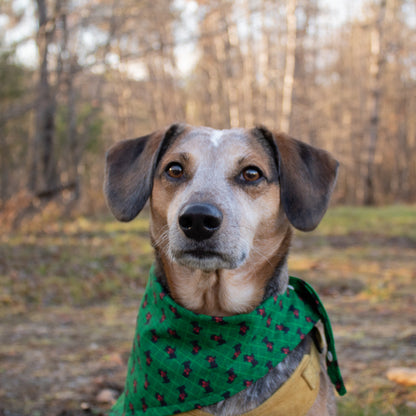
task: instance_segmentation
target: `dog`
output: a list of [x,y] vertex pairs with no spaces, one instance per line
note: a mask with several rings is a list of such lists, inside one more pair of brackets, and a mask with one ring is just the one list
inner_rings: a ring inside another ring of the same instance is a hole
[[[310,231],[316,228],[327,209],[337,176],[338,162],[327,152],[292,138],[282,133],[275,133],[262,126],[251,129],[218,130],[207,127],[195,127],[184,124],[176,124],[143,137],[119,142],[112,146],[106,156],[105,192],[110,210],[119,221],[129,221],[136,217],[148,200],[150,205],[150,238],[155,251],[157,279],[176,303],[195,313],[219,317],[227,317],[251,312],[265,299],[286,292],[289,282],[287,263],[293,228],[303,231]],[[203,408],[203,412],[218,416],[234,416],[253,411],[283,386],[315,343],[314,335],[308,334],[298,346],[280,363],[262,378],[237,394]],[[321,353],[320,357],[319,391],[311,407],[305,414],[309,416],[336,415],[334,395]]]

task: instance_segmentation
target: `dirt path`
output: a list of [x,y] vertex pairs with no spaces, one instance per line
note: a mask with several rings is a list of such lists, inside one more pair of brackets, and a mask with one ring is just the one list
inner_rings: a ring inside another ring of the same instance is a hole
[[104,403],[97,403],[97,395],[105,389],[111,389],[118,393],[122,390],[127,352],[130,347],[129,334],[134,325],[138,305],[125,306],[85,307],[81,309],[68,309],[55,307],[33,312],[24,316],[16,316],[1,323],[0,356],[1,367],[0,376],[0,414],[9,415],[37,415],[41,416],[86,414],[82,409],[92,409],[99,414],[109,407]]

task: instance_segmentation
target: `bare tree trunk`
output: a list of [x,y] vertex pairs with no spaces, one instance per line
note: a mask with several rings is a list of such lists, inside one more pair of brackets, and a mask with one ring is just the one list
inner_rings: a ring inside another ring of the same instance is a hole
[[373,205],[375,202],[375,188],[374,184],[375,174],[374,167],[376,150],[377,146],[380,120],[380,105],[382,90],[381,79],[383,59],[382,41],[383,39],[383,27],[386,9],[386,0],[381,0],[379,7],[378,16],[374,26],[371,30],[370,47],[370,80],[371,84],[370,97],[370,116],[368,132],[367,164],[366,169],[364,183],[364,205]]
[[[8,174],[9,174],[7,166],[7,162],[10,157],[9,153],[9,149],[6,145],[6,141],[4,131],[0,136],[0,150],[1,148],[0,155],[0,211],[3,203],[7,200],[8,192],[8,185],[9,181]],[[5,128],[4,124],[0,122],[0,130]]]
[[286,132],[290,132],[290,121],[292,110],[292,100],[294,80],[295,70],[296,46],[297,36],[297,27],[296,14],[297,0],[287,0],[287,37],[285,67],[283,86],[282,111],[280,123],[280,130]]
[[239,40],[236,26],[234,22],[229,22],[225,16],[223,20],[226,26],[226,30],[224,36],[225,67],[226,77],[225,86],[227,97],[230,127],[240,127],[240,113],[238,105],[238,87],[236,84],[237,78],[240,74],[235,74],[236,63],[232,60],[236,59],[236,51],[239,51]]
[[272,110],[273,102],[272,98],[273,90],[271,87],[270,75],[271,77],[270,64],[270,35],[269,30],[266,24],[266,15],[271,12],[267,10],[266,1],[262,0],[261,5],[261,31],[262,35],[260,43],[259,54],[258,58],[259,64],[259,79],[258,86],[260,98],[259,107],[260,113],[264,119],[264,124],[271,128],[275,128],[274,123],[276,119],[276,115]]
[[37,106],[35,110],[35,134],[32,149],[32,160],[28,184],[29,190],[36,193],[38,191],[52,188],[56,185],[57,177],[56,162],[54,156],[54,144],[56,103],[52,86],[50,81],[48,63],[49,47],[54,35],[55,27],[55,21],[48,18],[46,0],[37,0],[39,29],[37,39],[40,62]]
[[67,76],[67,103],[68,107],[67,130],[68,154],[68,164],[69,164],[67,172],[68,177],[68,181],[75,185],[72,198],[71,207],[80,197],[80,189],[79,166],[81,159],[81,151],[79,143],[79,134],[77,126],[76,93],[74,83],[74,69],[76,65],[76,62],[71,62],[69,72]]
[[254,30],[252,23],[252,19],[251,4],[250,0],[245,0],[244,4],[246,16],[248,32],[246,43],[247,43],[247,50],[245,58],[243,62],[243,90],[244,116],[245,126],[250,127],[254,126],[255,120],[254,108],[255,94],[253,87],[255,76],[254,64],[256,60],[254,54],[253,46],[254,42],[253,36]]

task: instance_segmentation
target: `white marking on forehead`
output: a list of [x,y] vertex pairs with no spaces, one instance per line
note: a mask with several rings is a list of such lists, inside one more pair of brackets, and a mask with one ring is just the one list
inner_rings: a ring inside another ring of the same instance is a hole
[[210,137],[209,138],[212,143],[215,147],[219,147],[218,146],[222,138],[223,134],[223,130],[214,130]]

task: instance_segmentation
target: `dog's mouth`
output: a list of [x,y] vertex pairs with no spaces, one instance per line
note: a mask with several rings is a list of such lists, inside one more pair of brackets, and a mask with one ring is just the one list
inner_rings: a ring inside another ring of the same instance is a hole
[[214,270],[226,267],[229,262],[227,258],[221,253],[216,251],[210,250],[194,249],[189,250],[185,250],[175,255],[176,260],[181,264],[189,267],[194,268],[205,270]]
[[184,266],[194,269],[198,269],[206,271],[210,271],[222,269],[236,269],[245,259],[245,255],[241,256],[243,258],[235,259],[234,256],[226,255],[225,253],[214,250],[197,248],[184,250],[173,252],[173,259],[178,263]]
[[186,250],[181,253],[184,256],[189,256],[201,259],[216,258],[220,258],[224,260],[222,253],[216,251],[208,250],[197,249],[193,249],[191,250]]

